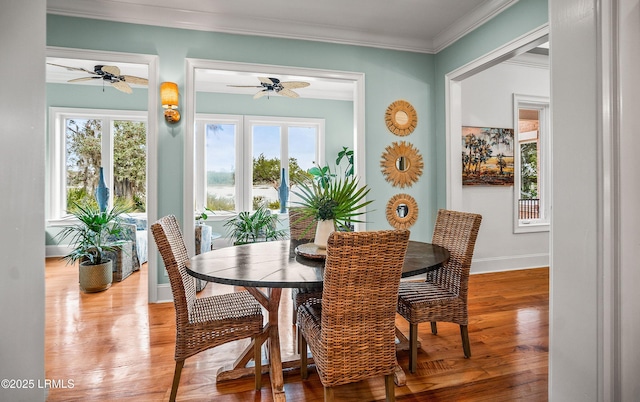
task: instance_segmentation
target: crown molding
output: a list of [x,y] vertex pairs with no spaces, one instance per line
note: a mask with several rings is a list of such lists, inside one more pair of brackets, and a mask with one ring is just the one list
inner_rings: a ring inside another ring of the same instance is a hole
[[180,8],[180,3],[175,3],[172,8],[156,4],[107,0],[94,0],[89,2],[81,0],[47,0],[47,13],[58,15],[164,27],[225,33],[342,44],[432,54],[440,51],[483,24],[519,0],[490,0],[480,5],[470,13],[459,19],[449,28],[441,33],[434,39],[368,31],[355,30],[350,27],[320,23],[314,24],[298,22],[288,19],[285,24],[279,19],[233,15],[207,10],[192,10]]
[[[290,20],[284,25],[281,20],[238,16],[206,11],[197,12],[176,8],[170,10],[165,7],[153,5],[144,5],[128,3],[124,7],[119,1],[117,8],[110,0],[98,0],[90,3],[76,0],[47,0],[47,13],[57,15],[163,27],[224,33],[330,43],[388,49],[422,53],[433,53],[431,42],[427,43],[423,40],[389,35],[382,35],[369,32],[365,33],[344,27],[331,25],[302,23]],[[274,27],[278,27],[278,31],[274,31]]]
[[433,53],[437,53],[454,43],[461,38],[474,30],[519,1],[520,0],[491,0],[482,4],[471,12],[459,19],[446,30],[437,35],[433,41],[434,50]]
[[549,70],[549,57],[547,56],[529,53],[527,52],[505,61],[502,63],[505,64],[514,65],[524,67],[537,68]]

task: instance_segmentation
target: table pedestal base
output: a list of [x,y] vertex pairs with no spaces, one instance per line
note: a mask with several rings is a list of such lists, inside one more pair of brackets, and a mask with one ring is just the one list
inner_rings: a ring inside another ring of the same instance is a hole
[[[253,376],[255,371],[253,367],[247,365],[253,358],[253,346],[256,341],[262,344],[269,340],[272,335],[270,325],[266,325],[264,329],[262,335],[250,343],[238,359],[233,363],[232,367],[221,367],[216,375],[216,381],[220,382]],[[279,360],[279,369],[277,364],[273,366],[270,359],[267,364],[262,363],[262,374],[269,373],[271,377],[271,372],[275,369],[281,373],[285,370],[299,370],[301,366],[301,359],[295,359],[284,361]],[[409,350],[409,341],[403,333],[396,327],[396,351],[402,351]],[[394,375],[394,382],[396,386],[406,386],[406,374],[399,364],[396,364]],[[286,400],[283,391],[278,393],[278,388],[273,386],[273,378],[271,378],[272,383],[272,390],[274,393],[274,401],[277,395],[278,400]],[[308,358],[308,364],[314,364],[312,356]],[[280,348],[276,354],[280,355]],[[279,334],[278,336],[278,346],[279,344]],[[417,346],[420,347],[420,342]],[[268,354],[270,357],[271,351]],[[267,349],[274,349],[270,347]]]

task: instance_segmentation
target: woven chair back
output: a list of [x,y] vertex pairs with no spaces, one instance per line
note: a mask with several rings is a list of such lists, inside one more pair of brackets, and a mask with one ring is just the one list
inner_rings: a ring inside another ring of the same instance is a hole
[[186,326],[196,297],[195,283],[194,278],[187,273],[186,268],[189,258],[185,243],[176,218],[174,215],[169,215],[160,219],[150,227],[155,241],[164,263],[169,277],[176,311],[176,319],[178,330],[182,325]]
[[464,300],[467,300],[469,274],[475,245],[482,218],[479,214],[439,209],[437,216],[433,234],[432,243],[446,248],[450,252],[450,257],[443,269],[427,273],[427,281],[433,282],[457,295]]
[[317,223],[313,216],[304,216],[300,209],[294,207],[289,209],[289,218],[290,238],[296,240],[309,240],[314,239]]
[[321,324],[323,351],[327,355],[318,357],[331,366],[322,373],[330,383],[347,383],[360,378],[381,374],[386,375],[393,371],[396,362],[395,345],[395,317],[398,291],[402,268],[410,234],[409,230],[386,230],[367,232],[332,232],[328,241],[323,287]]

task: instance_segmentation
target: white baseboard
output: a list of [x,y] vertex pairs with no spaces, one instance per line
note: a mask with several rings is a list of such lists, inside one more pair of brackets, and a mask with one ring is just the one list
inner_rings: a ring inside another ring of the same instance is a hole
[[[516,270],[549,266],[549,254],[535,254],[474,259],[472,262],[471,274],[475,274]],[[173,297],[170,285],[169,283],[157,284],[157,303],[173,302]],[[71,250],[68,246],[50,245],[46,247],[46,257],[61,257],[68,254]]]
[[[52,257],[61,257],[69,254],[72,250],[69,246],[65,245],[46,245],[45,248],[45,255],[47,258]],[[169,282],[164,284],[157,284],[157,303],[173,302],[173,296]]]
[[156,303],[174,302],[173,301],[173,297],[170,284],[168,283],[164,283],[166,284],[158,284],[157,287],[157,299]]
[[473,259],[471,269],[471,274],[482,273],[497,272],[532,268],[545,267],[549,266],[549,253],[544,253],[542,254],[535,254],[511,256],[506,256],[489,258]]
[[49,245],[45,246],[45,256],[46,258],[53,257],[62,257],[69,254],[72,250],[72,248],[67,245]]

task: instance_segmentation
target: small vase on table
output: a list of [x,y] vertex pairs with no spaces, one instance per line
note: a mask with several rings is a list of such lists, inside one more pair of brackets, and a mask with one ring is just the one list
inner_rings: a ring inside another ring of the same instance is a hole
[[333,231],[335,231],[335,223],[331,218],[326,220],[319,220],[317,223],[316,231],[314,240],[314,244],[320,249],[326,249],[327,245],[328,238]]

